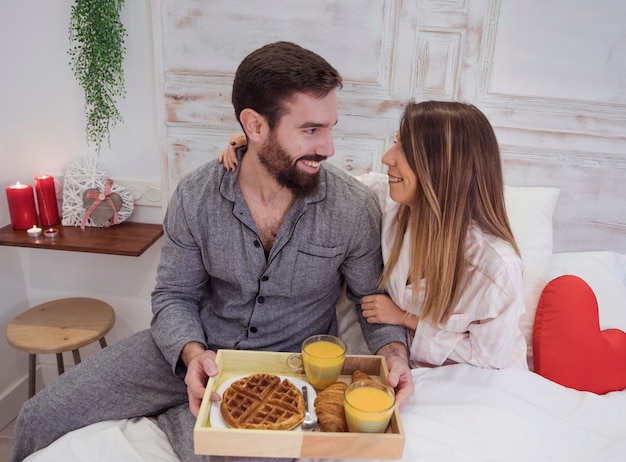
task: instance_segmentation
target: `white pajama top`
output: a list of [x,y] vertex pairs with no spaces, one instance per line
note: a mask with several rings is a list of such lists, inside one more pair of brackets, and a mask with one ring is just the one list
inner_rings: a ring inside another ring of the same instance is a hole
[[[466,239],[466,283],[461,297],[449,319],[441,326],[420,318],[415,334],[409,329],[410,358],[411,366],[426,365],[438,366],[448,363],[464,363],[485,368],[499,369],[512,365],[527,369],[525,338],[519,326],[519,320],[525,310],[523,299],[522,262],[510,245],[501,239],[484,232],[475,224],[471,224]],[[423,301],[424,279],[409,285],[409,234],[407,232],[398,262],[385,289],[394,302],[402,309],[419,316]],[[379,173],[371,173],[358,178],[372,189],[379,201],[382,213],[382,250],[384,263],[388,260],[397,227],[396,215],[400,205],[390,198],[387,176]],[[412,301],[413,289],[422,291],[415,305]]]

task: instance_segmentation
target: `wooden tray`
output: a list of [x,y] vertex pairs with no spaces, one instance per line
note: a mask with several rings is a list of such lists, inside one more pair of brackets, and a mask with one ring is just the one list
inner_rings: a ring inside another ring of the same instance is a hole
[[[305,376],[292,372],[286,364],[288,353],[228,350],[218,350],[216,360],[221,372],[218,376],[210,379],[208,383],[205,398],[202,403],[194,429],[194,446],[196,454],[212,455],[260,457],[363,459],[402,459],[405,437],[399,413],[396,407],[386,433],[377,434],[310,431],[306,432],[301,430],[285,431],[257,430],[211,428],[209,418],[211,406],[216,404],[209,401],[208,397],[211,392],[217,390],[222,383],[232,377],[260,372],[299,378],[305,380]],[[384,356],[356,355],[347,355],[339,380],[350,383],[352,374],[356,369],[361,370],[374,379],[386,383],[388,370]]]

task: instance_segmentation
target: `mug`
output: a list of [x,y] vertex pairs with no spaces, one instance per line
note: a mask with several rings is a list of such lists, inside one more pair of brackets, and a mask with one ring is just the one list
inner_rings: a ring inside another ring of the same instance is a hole
[[349,432],[384,433],[391,418],[395,405],[395,393],[393,389],[387,385],[372,381],[359,381],[351,384],[344,392],[344,409]]
[[[300,372],[304,370],[308,382],[317,390],[322,390],[336,382],[341,372],[347,351],[347,345],[340,338],[330,335],[323,334],[312,336],[303,341],[301,348],[301,353],[290,355],[287,360],[288,366],[295,372]],[[299,364],[295,366],[294,361],[299,362]]]

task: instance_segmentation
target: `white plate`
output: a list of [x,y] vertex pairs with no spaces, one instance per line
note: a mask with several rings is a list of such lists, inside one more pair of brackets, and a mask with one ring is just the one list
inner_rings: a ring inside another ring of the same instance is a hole
[[[284,376],[279,376],[281,380],[286,379],[292,383],[301,391],[303,386],[307,385],[308,397],[308,410],[315,419],[316,415],[314,407],[314,401],[317,395],[313,387],[305,381],[297,378]],[[218,429],[224,429],[229,428],[223,420],[220,409],[220,402],[213,402],[211,406],[209,415],[210,427]],[[217,392],[221,397],[223,393],[233,382],[249,375],[247,374],[228,379],[218,388]],[[293,429],[296,430],[301,430],[300,425],[299,425]]]

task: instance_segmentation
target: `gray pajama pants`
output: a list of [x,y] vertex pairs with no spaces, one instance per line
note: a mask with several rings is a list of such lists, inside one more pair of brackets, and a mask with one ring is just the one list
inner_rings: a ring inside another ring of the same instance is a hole
[[[209,457],[198,456],[193,453],[193,429],[195,418],[189,409],[186,387],[182,379],[172,373],[170,364],[164,358],[152,338],[150,331],[146,330],[133,335],[102,350],[61,375],[55,382],[38,393],[25,403],[18,417],[14,433],[12,462],[20,462],[30,454],[47,446],[60,437],[69,432],[96,422],[144,416],[155,416],[159,426],[167,435],[173,448],[183,462],[209,460]],[[212,456],[210,462],[235,459]]]

